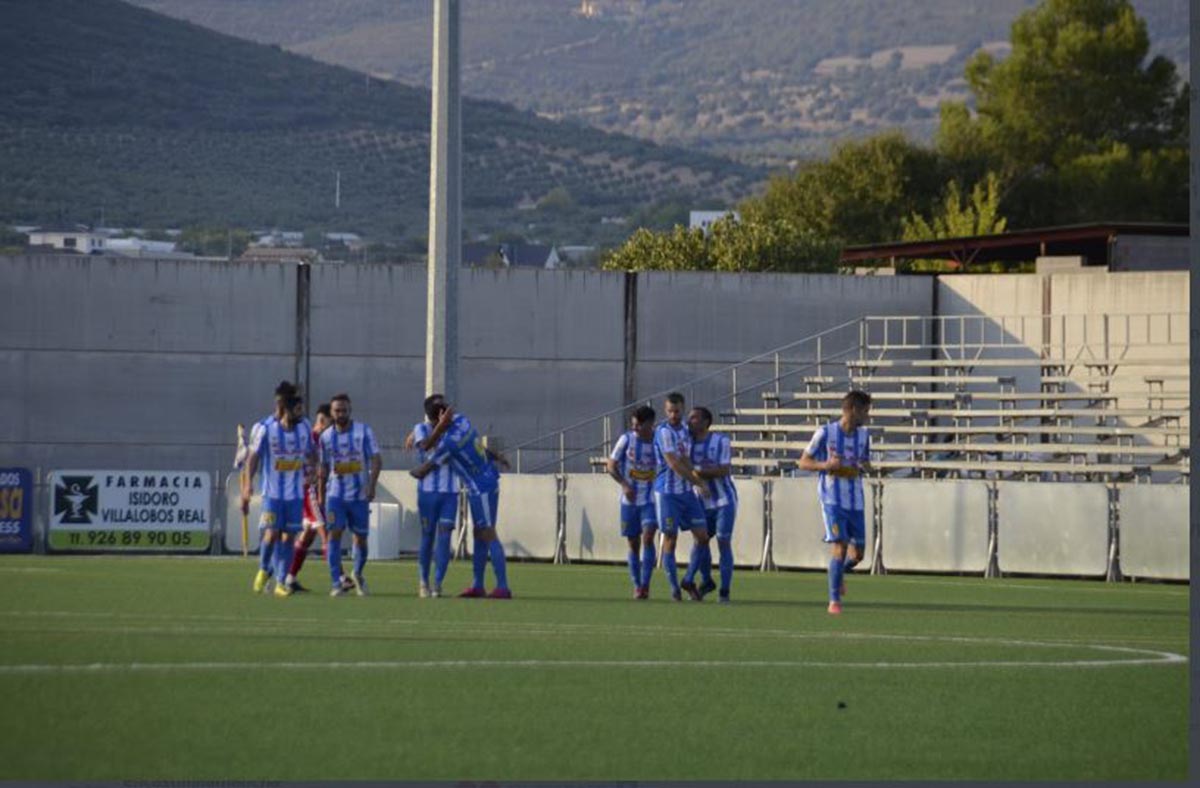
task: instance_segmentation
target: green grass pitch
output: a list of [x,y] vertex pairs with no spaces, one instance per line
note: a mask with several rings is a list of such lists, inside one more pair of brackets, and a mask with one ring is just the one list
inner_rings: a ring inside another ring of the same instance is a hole
[[[371,564],[372,597],[332,599],[320,592],[283,599],[251,594],[252,560],[207,558],[22,556],[0,558],[0,758],[5,779],[481,779],[758,780],[791,779],[1184,780],[1188,764],[1188,587],[1171,585],[919,576],[851,576],[842,617],[825,614],[823,574],[738,572],[733,605],[670,603],[658,572],[649,602],[633,601],[624,567],[509,564],[515,600],[417,599],[413,562]],[[325,568],[314,556],[301,579],[324,590]],[[456,561],[447,587],[463,586],[470,566]]]

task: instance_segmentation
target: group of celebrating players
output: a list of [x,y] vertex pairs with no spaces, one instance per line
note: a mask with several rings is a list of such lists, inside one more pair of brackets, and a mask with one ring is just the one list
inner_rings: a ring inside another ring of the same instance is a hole
[[[253,475],[262,471],[260,562],[252,590],[286,597],[305,588],[296,580],[315,535],[320,534],[331,580],[331,596],[369,593],[364,573],[368,552],[369,503],[374,500],[382,458],[372,429],[352,419],[350,396],[340,393],[318,408],[315,425],[307,422],[302,395],[294,384],[284,381],[275,390],[275,412],[255,424],[234,465],[241,468],[241,510],[248,515]],[[648,599],[656,558],[656,536],[662,532],[662,565],[673,600],[700,600],[716,589],[720,603],[729,603],[734,567],[732,540],[738,507],[729,435],[711,429],[714,415],[705,407],[693,407],[684,419],[685,403],[683,395],[671,392],[664,400],[665,419],[657,425],[654,408],[641,405],[631,416],[631,429],[618,439],[607,462],[608,475],[620,486],[620,528],[629,545],[627,562],[635,599]],[[496,533],[500,469],[509,467],[503,456],[488,448],[467,417],[451,408],[442,395],[434,394],[424,400],[425,420],[415,425],[405,440],[405,449],[417,451],[418,465],[409,473],[417,480],[421,535],[418,559],[420,597],[440,597],[450,558],[461,490],[466,490],[473,527],[473,581],[459,597],[510,599],[504,547]],[[861,560],[866,539],[862,477],[870,457],[870,437],[865,424],[870,408],[870,396],[853,390],[843,399],[841,418],[817,428],[800,461],[800,469],[817,472],[826,542],[831,544],[828,612],[840,614],[845,574]],[[691,531],[693,542],[684,578],[679,579],[675,551],[679,530]],[[346,529],[353,535],[352,570],[348,577],[342,568],[341,537]],[[711,542],[717,539],[719,584],[713,580]],[[488,563],[492,565],[496,586],[488,593],[484,584]]]

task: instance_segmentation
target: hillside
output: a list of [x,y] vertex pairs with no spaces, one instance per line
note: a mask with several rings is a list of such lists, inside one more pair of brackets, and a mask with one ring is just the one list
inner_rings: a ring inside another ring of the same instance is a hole
[[[238,39],[113,0],[0,0],[0,221],[78,221],[150,226],[205,224],[340,229],[419,245],[427,229],[429,91],[376,79],[267,46]],[[668,148],[574,124],[552,122],[496,102],[464,101],[464,229],[472,235],[525,229],[550,242],[613,240],[604,236],[629,230],[601,223],[601,217],[669,201],[724,204],[748,193],[763,173],[721,158]],[[335,172],[341,175],[341,207],[334,208]]]
[[[507,102],[552,118],[575,119],[606,130],[772,163],[825,151],[831,140],[898,125],[917,138],[931,137],[940,100],[966,97],[963,64],[981,46],[1003,55],[1013,19],[1036,0],[582,0],[473,0],[463,3],[464,89],[468,94]],[[429,84],[431,3],[419,0],[137,0],[140,4],[232,34],[274,44],[330,62],[416,84]],[[1188,0],[1133,0],[1148,27],[1155,52],[1174,58],[1188,72]]]

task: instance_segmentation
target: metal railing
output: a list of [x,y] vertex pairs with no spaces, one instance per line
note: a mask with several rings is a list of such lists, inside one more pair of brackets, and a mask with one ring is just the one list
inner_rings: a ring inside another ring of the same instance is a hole
[[606,456],[618,436],[626,430],[630,412],[642,403],[657,406],[670,391],[682,392],[690,405],[738,407],[739,398],[753,397],[760,405],[763,393],[772,392],[776,403],[788,399],[781,386],[787,381],[804,374],[849,381],[842,360],[893,357],[968,359],[1021,352],[1026,356],[1056,359],[1116,359],[1128,356],[1131,350],[1188,347],[1188,313],[1096,314],[1060,315],[1003,315],[871,316],[855,319],[642,397],[621,406],[515,445],[511,450],[516,472],[535,473],[554,469],[564,474],[569,466],[587,467],[586,460],[601,450]]

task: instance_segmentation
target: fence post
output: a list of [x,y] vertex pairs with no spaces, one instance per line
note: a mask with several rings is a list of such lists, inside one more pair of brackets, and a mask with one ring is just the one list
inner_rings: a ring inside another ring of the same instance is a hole
[[731,370],[732,391],[731,394],[731,406],[735,411],[737,408],[737,394],[738,388],[737,377],[737,368],[735,365]]
[[781,372],[779,355],[777,351],[774,355],[774,378],[776,399],[778,399],[781,393],[781,387],[780,376]]
[[560,431],[559,436],[559,473],[565,473],[565,431]]

